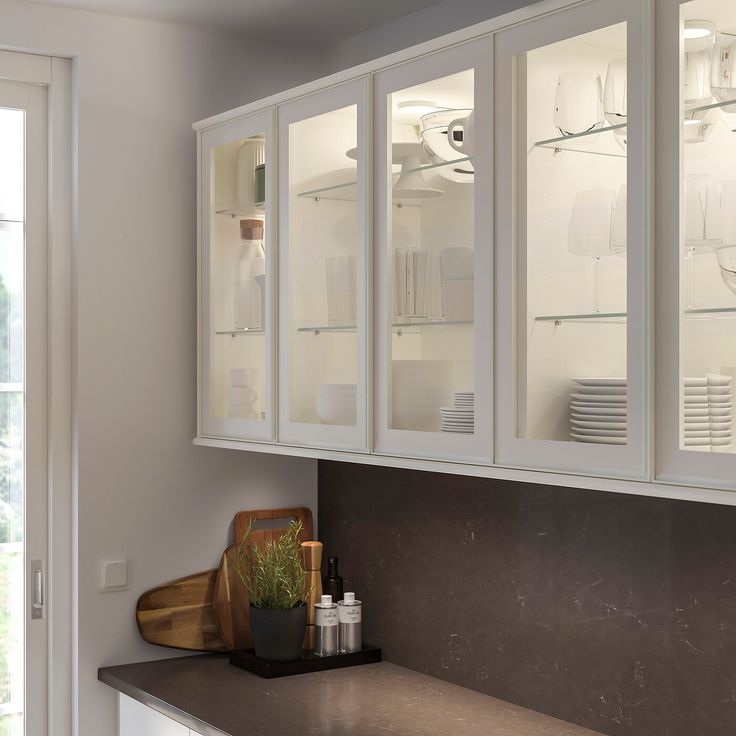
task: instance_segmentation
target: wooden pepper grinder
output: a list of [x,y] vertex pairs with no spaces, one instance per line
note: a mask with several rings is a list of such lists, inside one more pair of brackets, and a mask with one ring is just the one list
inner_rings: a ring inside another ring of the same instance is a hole
[[305,587],[305,601],[308,607],[308,619],[303,648],[312,651],[315,645],[315,632],[314,619],[315,613],[314,604],[320,601],[322,593],[321,566],[323,550],[323,543],[316,541],[307,541],[301,543],[303,565],[306,572]]

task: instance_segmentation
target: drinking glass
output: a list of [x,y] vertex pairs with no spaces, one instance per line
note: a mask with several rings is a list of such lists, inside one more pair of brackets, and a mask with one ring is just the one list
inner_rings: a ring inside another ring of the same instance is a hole
[[553,117],[555,125],[562,135],[567,136],[588,132],[602,126],[604,121],[602,98],[602,85],[600,75],[588,72],[575,71],[561,74],[558,79],[554,105],[554,112]]

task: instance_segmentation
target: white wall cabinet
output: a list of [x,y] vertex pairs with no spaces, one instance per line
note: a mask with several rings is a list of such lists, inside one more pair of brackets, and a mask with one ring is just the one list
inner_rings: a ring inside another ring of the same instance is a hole
[[736,164],[736,8],[731,0],[547,0],[531,7],[196,124],[199,138],[199,420],[197,444],[565,484],[736,503],[736,461],[731,412],[736,370]]

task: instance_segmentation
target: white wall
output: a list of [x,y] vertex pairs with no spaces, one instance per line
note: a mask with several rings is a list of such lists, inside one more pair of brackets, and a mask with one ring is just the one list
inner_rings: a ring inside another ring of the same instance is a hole
[[[79,734],[105,736],[114,733],[113,691],[95,681],[99,665],[174,655],[178,652],[151,647],[140,640],[133,622],[137,595],[154,585],[213,566],[226,545],[232,516],[238,509],[300,504],[316,507],[316,462],[197,448],[190,443],[195,432],[195,137],[189,125],[195,120],[321,75],[315,53],[274,47],[199,30],[4,0],[0,0],[0,47],[75,57],[78,120],[77,365],[78,376],[79,624]],[[103,594],[97,591],[99,558],[121,556],[131,560],[132,587],[128,592]]]
[[346,68],[408,47],[498,16],[525,6],[534,4],[531,0],[444,0],[434,5],[360,34],[345,39],[330,50],[330,66],[333,71]]

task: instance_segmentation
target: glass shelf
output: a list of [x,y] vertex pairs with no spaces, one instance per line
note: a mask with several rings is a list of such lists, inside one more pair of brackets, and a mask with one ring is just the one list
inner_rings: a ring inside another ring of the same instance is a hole
[[[535,322],[552,323],[558,325],[565,323],[587,322],[592,323],[618,323],[625,324],[627,316],[626,312],[599,312],[595,313],[561,314],[557,315],[542,315],[535,317]],[[692,308],[683,310],[684,316],[690,319],[717,319],[721,318],[732,319],[736,318],[736,307],[720,307],[716,308]]]
[[611,152],[596,150],[592,148],[588,148],[570,147],[571,142],[578,141],[586,142],[587,139],[593,136],[597,136],[603,133],[626,129],[626,124],[619,124],[617,125],[603,127],[577,134],[556,137],[535,142],[533,147],[550,149],[557,153],[564,151],[600,155],[609,157],[626,158],[626,154],[624,151],[616,152]]
[[224,209],[215,211],[215,214],[235,218],[244,218],[253,217],[253,208],[261,210],[265,210],[265,206],[264,203],[255,203],[252,207],[246,208]]
[[221,335],[235,337],[254,335],[261,335],[265,334],[265,330],[262,328],[246,328],[242,329],[235,330],[217,331],[214,333],[217,335]]
[[[553,150],[556,154],[564,151],[568,152],[583,153],[611,157],[626,158],[626,152],[605,151],[588,148],[575,147],[574,141],[579,141],[608,132],[626,129],[626,124],[615,125],[602,127],[576,134],[556,137],[538,141],[534,143],[534,148],[543,148]],[[730,105],[736,105],[736,99],[733,99],[685,109],[687,114],[712,110],[726,107]]]
[[[357,182],[352,181],[324,187],[297,193],[299,197],[312,199],[317,202],[321,200],[355,202],[357,197]],[[422,172],[449,166],[455,166],[470,161],[470,157],[464,157],[439,163],[426,164],[404,172],[405,174],[409,173]],[[412,200],[398,200],[393,203],[399,206],[421,206]],[[395,172],[394,177],[398,178],[399,173]]]
[[627,315],[625,312],[595,312],[593,313],[565,314],[553,315],[541,315],[534,318],[536,322],[554,323],[556,326],[566,322],[592,322],[615,323],[625,323]]
[[[456,321],[438,320],[427,320],[418,319],[414,320],[397,321],[392,323],[392,328],[400,334],[412,328],[419,329],[427,327],[446,327],[471,326],[474,324],[472,320],[460,320]],[[316,335],[323,333],[351,332],[355,332],[357,326],[353,325],[330,325],[328,326],[308,326],[297,328],[297,332],[310,332]]]

